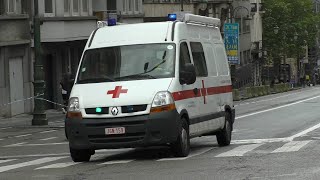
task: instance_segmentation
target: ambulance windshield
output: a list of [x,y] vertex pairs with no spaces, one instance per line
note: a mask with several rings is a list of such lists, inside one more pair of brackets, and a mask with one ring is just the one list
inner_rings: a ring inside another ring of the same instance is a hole
[[123,81],[127,81],[149,79],[169,78],[174,76],[175,44],[145,44],[143,45],[135,45],[112,47],[97,49],[87,50],[83,58],[78,76],[78,81],[76,82],[80,84]]

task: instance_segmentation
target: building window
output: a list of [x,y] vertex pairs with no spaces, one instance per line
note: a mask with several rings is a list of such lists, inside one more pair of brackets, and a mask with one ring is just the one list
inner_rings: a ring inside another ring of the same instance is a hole
[[70,15],[70,0],[64,0],[64,13],[66,16]]
[[[116,0],[108,0],[107,3],[107,10],[117,10],[117,4]],[[124,1],[123,2],[125,5]]]
[[54,16],[55,7],[55,3],[54,0],[46,0],[45,2],[44,0],[45,6],[45,12],[44,16],[46,17],[50,17]]
[[123,5],[122,9],[123,13],[126,13],[127,9],[126,5],[127,3],[127,1],[125,0],[123,0]]
[[89,7],[88,0],[81,0],[81,15],[86,15],[87,16],[88,15]]
[[[26,13],[25,10],[26,9],[22,10],[22,3],[21,1],[23,0],[0,0],[0,15],[9,14],[9,15],[12,14],[17,14]],[[25,4],[25,1],[24,2]]]
[[243,22],[243,33],[250,33],[250,20],[243,20],[244,24]]
[[72,15],[77,15],[75,16],[79,15],[79,0],[73,0],[72,5]]
[[140,10],[139,5],[139,1],[141,0],[135,0],[135,10],[134,11],[138,13],[139,13],[139,8]]
[[128,11],[131,12],[133,11],[133,1],[135,0],[128,0]]

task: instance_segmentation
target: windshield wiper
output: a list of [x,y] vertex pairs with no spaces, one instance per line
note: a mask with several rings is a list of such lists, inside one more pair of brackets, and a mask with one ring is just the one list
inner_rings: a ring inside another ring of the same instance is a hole
[[151,79],[155,79],[157,78],[153,76],[148,74],[140,73],[141,74],[136,74],[120,77],[116,79],[121,79],[119,80],[124,79],[139,78],[140,79],[141,78],[146,79],[144,78]]
[[116,81],[112,78],[106,76],[104,77],[90,78],[78,80],[79,85],[80,84],[90,83],[94,83],[109,82],[114,82]]

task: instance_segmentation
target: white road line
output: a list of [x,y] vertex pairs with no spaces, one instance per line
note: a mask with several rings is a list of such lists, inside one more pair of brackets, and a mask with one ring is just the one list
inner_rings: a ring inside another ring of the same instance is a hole
[[97,150],[94,152],[98,153],[111,152],[121,152],[134,150],[134,148],[126,148],[124,149],[105,149]]
[[287,142],[291,141],[287,138],[271,138],[269,139],[255,139],[239,140],[232,140],[231,144],[257,144],[266,143],[281,142]]
[[280,96],[273,98],[261,100],[250,102],[246,103],[242,103],[235,105],[235,107],[243,105],[253,104],[263,102],[270,101],[278,99],[289,96],[301,93],[302,92],[297,92],[299,93],[294,93],[281,96]]
[[279,109],[286,107],[292,106],[297,104],[312,100],[320,97],[320,96],[316,96],[311,98],[310,98],[303,100],[302,100],[292,103],[280,106],[274,108],[268,109],[262,111],[258,111],[253,113],[247,114],[240,116],[236,117],[235,119],[240,119],[251,116],[259,114],[266,112],[267,112]]
[[0,156],[0,159],[4,159],[15,158],[22,158],[37,157],[42,157],[57,156],[67,156],[71,154],[69,153],[60,153],[56,154],[36,154],[26,155],[22,155],[6,156]]
[[17,143],[9,145],[3,146],[4,147],[15,147],[28,143],[26,142],[20,142],[22,143]]
[[7,127],[3,128],[0,128],[0,130],[12,129],[11,128],[13,127]]
[[64,145],[70,143],[68,142],[62,142],[60,143],[51,143],[37,144],[33,144],[19,143],[6,146],[2,146],[5,147],[25,147],[29,146],[27,147],[34,146],[45,146],[60,145]]
[[10,162],[15,160],[17,159],[7,159],[5,160],[0,160],[0,164],[3,163]]
[[0,139],[1,142],[3,139]]
[[243,145],[235,148],[231,150],[220,154],[214,157],[229,157],[238,156],[242,156],[246,153],[253,150],[262,145],[264,144],[251,144],[249,145]]
[[48,137],[50,138],[39,139],[42,141],[52,140],[53,139],[57,139],[59,137]]
[[312,141],[308,140],[310,141],[295,141],[289,142],[285,144],[281,147],[273,151],[272,153],[288,152],[294,152],[299,150],[303,147],[307,145],[307,144]]
[[46,131],[40,132],[42,134],[47,133],[56,132],[58,130],[50,130]]
[[78,163],[72,162],[68,162],[66,163],[58,163],[45,166],[37,168],[34,170],[47,169],[53,169],[64,168],[79,164],[81,163],[79,161]]
[[23,135],[13,136],[17,138],[23,137],[30,136],[33,134],[25,134]]
[[299,137],[300,137],[316,129],[320,128],[320,123],[307,129],[292,136],[288,137],[291,141],[296,138]]
[[110,161],[103,163],[97,165],[106,165],[119,164],[123,164],[128,163],[133,161],[135,160],[120,160],[116,161]]
[[177,158],[165,158],[159,159],[156,161],[172,161],[181,160],[185,160],[193,157],[198,156],[207,152],[215,148],[205,148],[207,149],[198,150],[200,151],[191,152],[189,156],[185,157]]
[[11,170],[20,168],[30,166],[42,164],[54,161],[61,159],[66,158],[66,156],[64,157],[48,157],[35,160],[27,162],[20,163],[11,165],[3,166],[0,167],[0,173],[3,172]]

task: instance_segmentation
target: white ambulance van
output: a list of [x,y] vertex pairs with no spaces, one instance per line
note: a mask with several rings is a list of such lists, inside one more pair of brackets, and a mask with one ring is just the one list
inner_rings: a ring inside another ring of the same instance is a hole
[[224,45],[219,29],[221,20],[187,13],[181,21],[175,21],[121,25],[109,26],[96,29],[90,36],[81,59],[73,88],[70,96],[66,122],[66,132],[68,136],[71,156],[74,162],[89,161],[95,150],[113,148],[128,148],[164,145],[170,146],[175,156],[180,157],[188,156],[190,147],[190,139],[206,135],[216,135],[217,141],[220,146],[225,146],[230,144],[235,114],[233,102],[231,78]]

